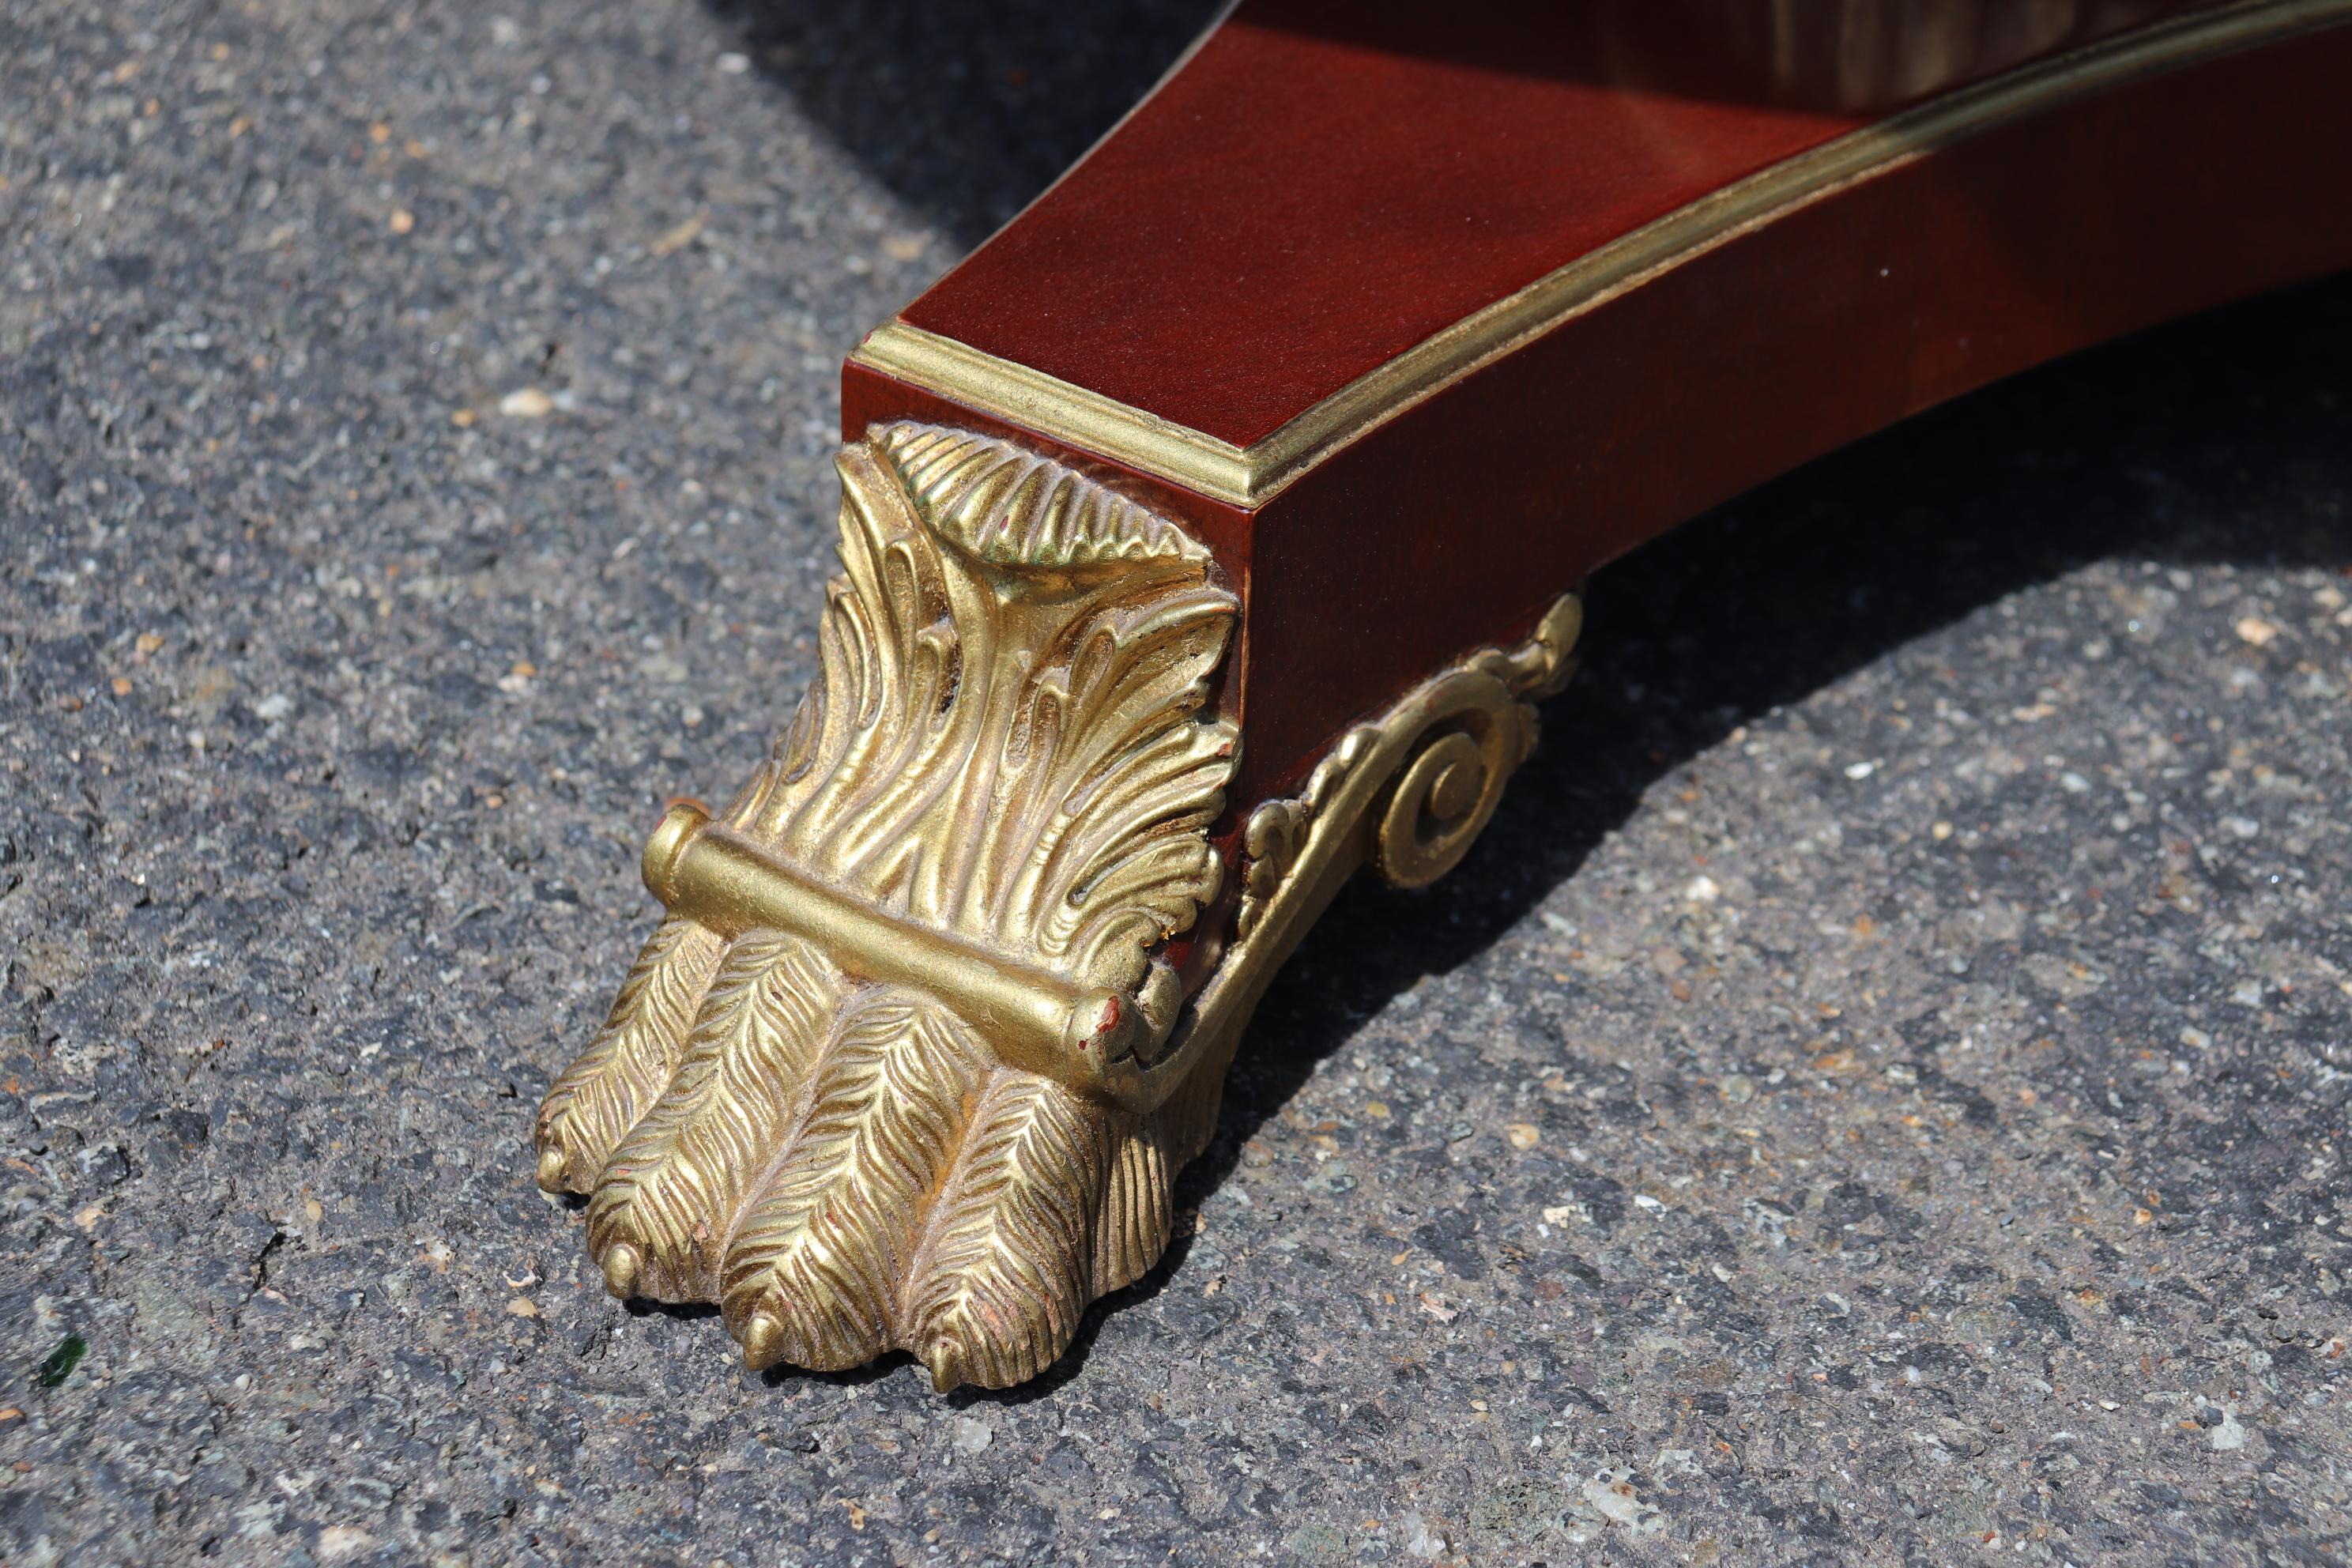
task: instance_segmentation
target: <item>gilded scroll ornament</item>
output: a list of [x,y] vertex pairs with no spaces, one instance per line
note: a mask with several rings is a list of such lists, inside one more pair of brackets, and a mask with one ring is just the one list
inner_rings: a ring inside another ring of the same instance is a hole
[[1207,1142],[1235,1038],[1272,972],[1356,863],[1415,886],[1457,861],[1534,736],[1527,698],[1564,679],[1573,599],[1517,651],[1479,653],[1343,739],[1297,799],[1260,808],[1246,827],[1238,922],[1221,961],[1191,997],[1163,953],[1217,897],[1223,865],[1209,839],[1237,752],[1236,728],[1208,706],[1238,609],[1202,547],[1174,524],[1069,468],[993,438],[905,423],[878,428],[842,455],[841,574],[829,587],[819,676],[763,767],[722,814],[674,806],[646,850],[645,879],[668,910],[623,984],[604,1029],[547,1094],[535,1130],[541,1186],[587,1194],[588,1242],[615,1295],[716,1303],[751,1364],[844,1369],[900,1347],[924,1361],[939,1388],[1024,1382],[1063,1352],[1089,1301],[1148,1270],[1170,1239],[1171,1178]]

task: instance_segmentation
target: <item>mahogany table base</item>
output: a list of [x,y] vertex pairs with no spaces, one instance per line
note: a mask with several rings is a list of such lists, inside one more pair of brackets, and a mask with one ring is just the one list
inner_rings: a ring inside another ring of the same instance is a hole
[[1738,489],[1971,386],[2148,322],[2352,261],[2352,0],[1767,7],[1763,32],[1695,0],[1528,16],[1497,4],[1483,34],[1458,9],[1257,0],[1239,6],[1086,163],[853,356],[845,376],[841,563],[823,616],[821,674],[764,765],[723,811],[675,805],[646,850],[645,881],[667,910],[593,1042],[549,1092],[536,1127],[541,1185],[588,1195],[587,1238],[614,1294],[717,1302],[751,1364],[842,1369],[903,1347],[946,1389],[1029,1379],[1066,1348],[1088,1303],[1150,1269],[1170,1240],[1171,1180],[1212,1134],[1226,1068],[1267,980],[1354,870],[1420,887],[1457,864],[1536,739],[1535,701],[1566,683],[1590,572]]

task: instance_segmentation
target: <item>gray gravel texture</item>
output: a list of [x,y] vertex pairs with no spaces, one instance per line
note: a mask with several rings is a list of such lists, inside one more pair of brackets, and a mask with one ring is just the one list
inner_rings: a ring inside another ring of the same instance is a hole
[[1082,147],[1177,48],[1203,6],[529,5],[0,0],[0,1552],[12,1563],[2340,1563],[2352,1525],[2346,1171],[2352,853],[2341,807],[2352,737],[2352,284],[2323,283],[2120,345],[1966,401],[1768,488],[1603,575],[1580,678],[1484,846],[1430,895],[1350,894],[1276,988],[1237,1071],[1215,1148],[1182,1184],[1188,1232],[1148,1281],[1096,1309],[1067,1362],[1032,1387],[939,1399],[908,1361],[850,1376],[746,1375],[715,1320],[614,1304],[584,1261],[577,1213],[534,1192],[526,1140],[537,1096],[592,1029],[650,918],[634,862],[662,795],[731,788],[806,679],[830,529],[837,355]]

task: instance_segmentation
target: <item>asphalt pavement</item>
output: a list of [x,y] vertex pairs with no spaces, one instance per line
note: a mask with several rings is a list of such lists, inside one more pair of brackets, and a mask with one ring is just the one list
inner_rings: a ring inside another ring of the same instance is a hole
[[2352,279],[2318,283],[2116,345],[1963,401],[1775,483],[1606,572],[1594,585],[1583,675],[1546,710],[1546,742],[1470,861],[1427,895],[1351,891],[1279,982],[1243,1052],[1215,1145],[1181,1185],[1184,1236],[1143,1284],[1097,1306],[1067,1361],[1027,1388],[939,1397],[904,1358],[854,1375],[747,1374],[713,1318],[614,1303],[582,1251],[580,1215],[531,1184],[530,1111],[593,1026],[651,919],[635,856],[664,795],[724,793],[746,773],[807,679],[830,546],[838,357],[1082,149],[1178,50],[1206,6],[284,0],[0,0],[0,1555],[11,1563],[2333,1563],[2352,1537],[2347,1103],[2352,1101]]

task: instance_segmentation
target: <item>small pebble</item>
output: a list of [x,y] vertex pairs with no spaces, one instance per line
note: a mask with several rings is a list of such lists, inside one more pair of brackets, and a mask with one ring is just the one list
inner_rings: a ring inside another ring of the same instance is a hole
[[651,255],[656,258],[666,258],[688,246],[702,233],[707,225],[707,215],[698,213],[665,231],[652,242],[648,248]]

